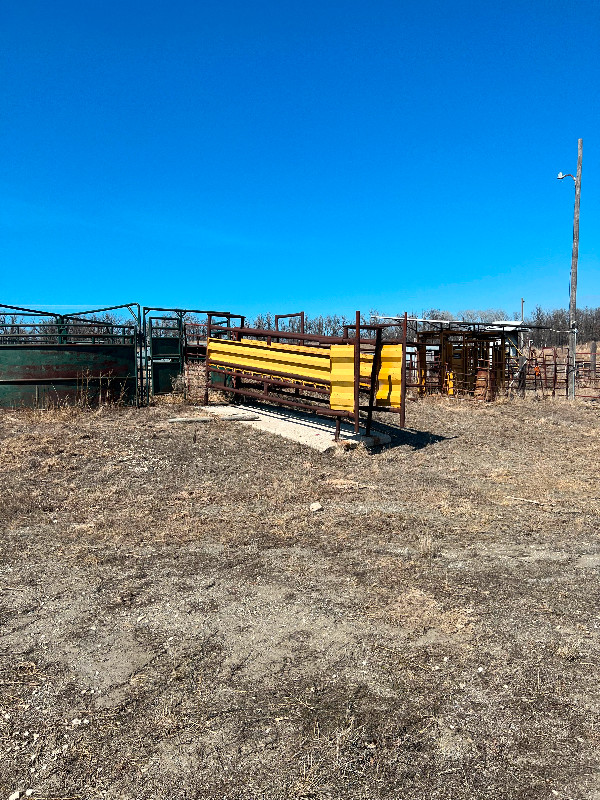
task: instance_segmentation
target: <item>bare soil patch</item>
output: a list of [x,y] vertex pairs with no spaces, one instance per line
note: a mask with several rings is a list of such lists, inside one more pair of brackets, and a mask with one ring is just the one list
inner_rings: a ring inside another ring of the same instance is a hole
[[600,798],[598,640],[600,411],[595,405],[521,401],[491,405],[433,400],[408,406],[409,431],[395,431],[391,448],[321,454],[228,421],[197,426],[167,424],[175,407],[68,412],[0,412],[1,535],[0,564],[0,797],[32,789],[32,798],[209,798],[249,800],[369,798]]

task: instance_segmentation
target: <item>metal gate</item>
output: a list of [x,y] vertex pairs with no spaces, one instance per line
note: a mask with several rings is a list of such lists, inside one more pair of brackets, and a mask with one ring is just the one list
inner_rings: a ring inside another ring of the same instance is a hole
[[145,397],[147,403],[155,396],[166,395],[179,392],[186,397],[187,390],[187,377],[190,366],[199,363],[204,363],[206,352],[206,321],[209,315],[227,321],[233,316],[228,312],[207,310],[152,307],[143,307],[143,366]]

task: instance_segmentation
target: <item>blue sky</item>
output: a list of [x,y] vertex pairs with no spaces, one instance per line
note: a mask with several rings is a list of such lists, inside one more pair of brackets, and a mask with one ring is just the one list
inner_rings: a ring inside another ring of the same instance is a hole
[[178,2],[91,0],[48,3],[6,0],[0,4],[1,113],[0,254],[3,266],[0,302],[39,307],[87,307],[134,301],[150,305],[226,308],[251,315],[260,311],[326,313],[376,309],[383,313],[498,307],[514,312],[524,296],[527,309],[567,305],[572,236],[573,186],[555,175],[576,170],[577,137],[584,139],[578,304],[600,306],[600,5],[595,1],[465,2],[346,0]]

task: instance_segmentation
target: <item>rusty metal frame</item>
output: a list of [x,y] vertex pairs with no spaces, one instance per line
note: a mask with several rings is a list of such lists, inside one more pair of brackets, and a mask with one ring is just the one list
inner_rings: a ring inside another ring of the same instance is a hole
[[[271,343],[283,340],[295,342],[305,347],[320,346],[328,347],[335,344],[349,344],[354,346],[354,366],[353,385],[354,405],[353,410],[332,409],[323,405],[323,400],[329,397],[331,382],[324,379],[307,378],[301,375],[265,369],[258,372],[242,365],[223,363],[211,358],[207,349],[205,364],[205,388],[204,403],[208,405],[210,389],[223,389],[212,381],[212,375],[217,372],[229,376],[233,384],[226,389],[237,398],[244,398],[292,407],[335,419],[336,425],[335,440],[339,440],[341,419],[353,421],[356,434],[360,430],[361,412],[366,412],[365,427],[368,436],[371,431],[373,410],[400,413],[401,426],[405,421],[406,353],[407,328],[405,315],[402,339],[398,342],[387,339],[385,343],[403,343],[401,408],[375,407],[378,367],[380,363],[385,329],[392,326],[384,324],[363,324],[357,310],[355,324],[344,326],[343,336],[333,336],[305,333],[303,313],[275,315],[276,329],[255,328],[214,323],[211,314],[207,319],[207,342],[212,338],[223,338],[240,341],[242,337]],[[360,359],[362,351],[373,354],[373,365],[369,381],[360,378]],[[301,317],[301,332],[279,330],[279,319]],[[361,394],[367,394],[367,404],[361,403]],[[299,395],[301,389],[309,394]]]
[[290,319],[299,318],[300,322],[300,333],[305,333],[305,311],[300,312],[285,314],[275,315],[274,319],[275,325],[275,329],[279,331],[279,321],[283,319]]
[[479,397],[489,400],[498,391],[508,391],[519,371],[517,335],[519,331],[530,330],[540,326],[521,325],[516,321],[508,321],[504,324],[447,320],[430,320],[410,318],[409,322],[414,326],[414,351],[411,355],[410,366],[411,379],[406,384],[420,395],[436,393]]

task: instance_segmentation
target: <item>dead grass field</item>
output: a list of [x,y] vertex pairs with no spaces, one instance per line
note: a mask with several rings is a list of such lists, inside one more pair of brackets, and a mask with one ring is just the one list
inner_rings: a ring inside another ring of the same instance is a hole
[[[599,630],[600,410],[596,405],[524,402],[488,405],[433,400],[408,406],[409,431],[399,432],[388,450],[319,454],[228,421],[197,426],[166,424],[176,408],[0,413],[1,530],[0,577],[0,799],[29,789],[31,798],[282,800],[290,798],[359,799],[599,798]],[[311,514],[313,500],[324,508]]]

